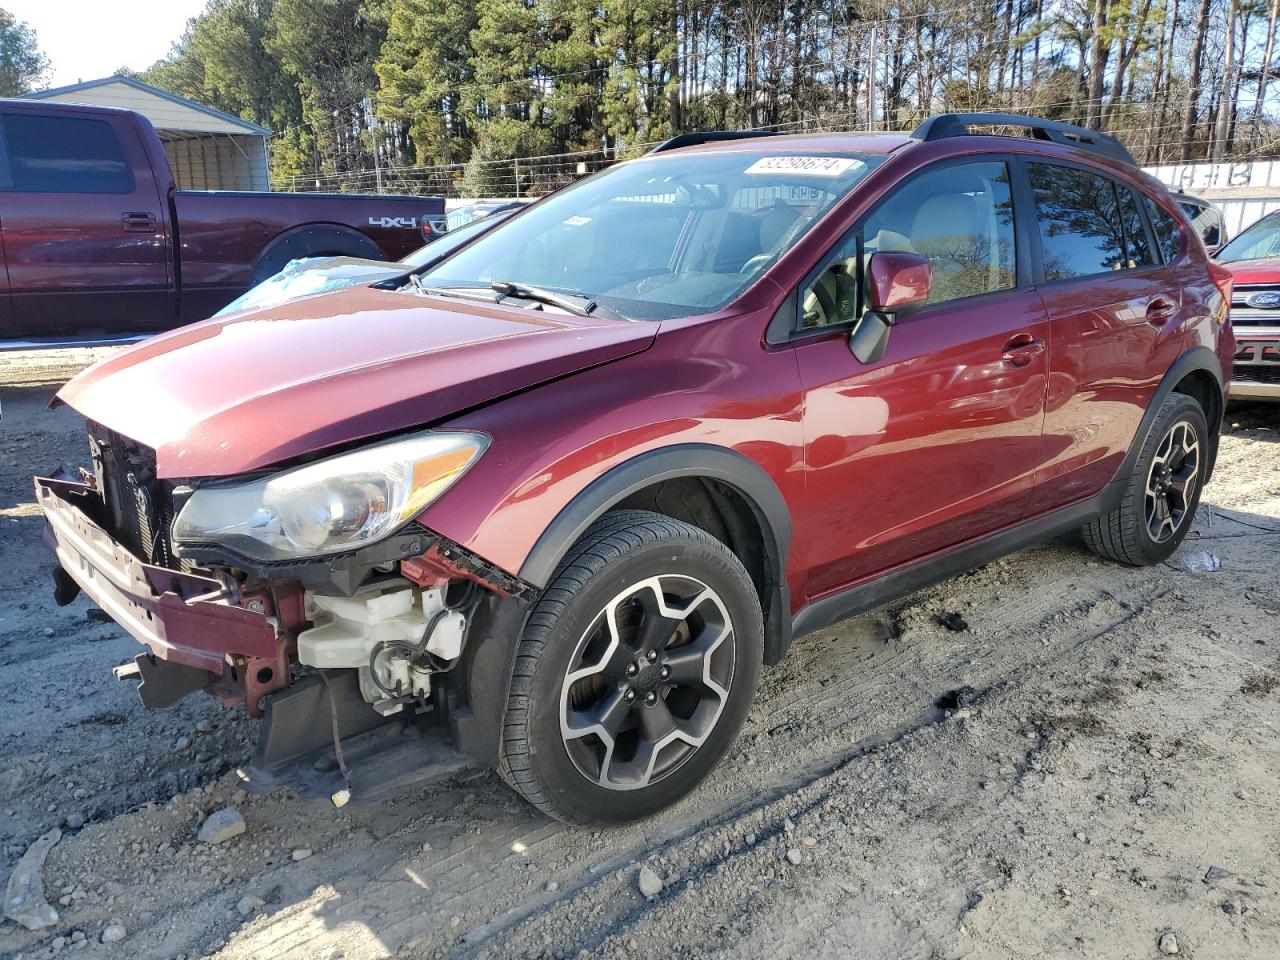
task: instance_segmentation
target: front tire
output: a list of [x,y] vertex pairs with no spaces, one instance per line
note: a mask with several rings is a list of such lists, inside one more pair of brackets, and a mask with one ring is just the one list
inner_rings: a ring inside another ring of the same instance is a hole
[[697,527],[654,513],[628,510],[611,512],[591,527],[565,557],[531,614],[520,643],[502,733],[499,773],[521,795],[553,818],[576,823],[621,823],[650,816],[689,793],[718,762],[738,732],[753,699],[763,655],[763,622],[757,592],[741,562],[725,545]]
[[1191,528],[1208,467],[1211,448],[1209,430],[1203,410],[1192,397],[1174,393],[1164,401],[1134,467],[1119,508],[1086,523],[1081,530],[1086,544],[1095,552],[1111,560],[1138,566],[1150,565],[1167,559],[1179,546]]

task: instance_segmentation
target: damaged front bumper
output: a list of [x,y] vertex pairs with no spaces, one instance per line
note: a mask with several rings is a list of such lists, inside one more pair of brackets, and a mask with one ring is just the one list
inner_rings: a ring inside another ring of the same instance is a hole
[[[158,659],[208,673],[210,684],[229,676],[234,680],[243,679],[244,665],[265,661],[276,664],[281,660],[276,628],[263,613],[239,606],[233,588],[217,579],[143,563],[108,534],[102,524],[103,501],[91,484],[36,477],[34,494],[47,520],[45,539],[59,561],[58,603],[69,603],[80,589]],[[250,713],[257,715],[256,702],[246,697]],[[190,673],[183,680],[190,690]]]

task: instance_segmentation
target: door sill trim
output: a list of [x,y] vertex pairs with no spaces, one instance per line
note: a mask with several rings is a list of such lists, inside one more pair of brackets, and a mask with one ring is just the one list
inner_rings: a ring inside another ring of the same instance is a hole
[[811,602],[799,610],[793,619],[792,634],[794,638],[818,631],[848,618],[974,569],[1006,555],[1077,528],[1103,511],[1105,493],[1017,523],[1004,529],[920,560],[913,561]]

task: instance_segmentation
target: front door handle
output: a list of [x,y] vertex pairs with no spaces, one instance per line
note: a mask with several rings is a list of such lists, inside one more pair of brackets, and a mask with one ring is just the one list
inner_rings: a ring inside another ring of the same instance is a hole
[[158,220],[154,214],[143,212],[126,212],[121,215],[121,220],[124,230],[128,232],[154,232],[157,226]]
[[1157,326],[1161,326],[1175,313],[1176,305],[1170,300],[1161,296],[1157,296],[1148,303],[1146,310],[1146,319],[1148,323]]
[[1046,347],[1045,341],[1035,338],[1030,333],[1023,333],[1015,336],[1006,344],[1002,357],[1003,361],[1010,366],[1019,367],[1026,366],[1037,356],[1045,351]]

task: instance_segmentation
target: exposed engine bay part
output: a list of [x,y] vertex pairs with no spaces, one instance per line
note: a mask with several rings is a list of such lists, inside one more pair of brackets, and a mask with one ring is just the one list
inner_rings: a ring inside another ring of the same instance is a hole
[[445,586],[426,589],[401,581],[391,584],[373,585],[347,597],[306,594],[306,617],[314,625],[297,635],[298,662],[323,669],[357,669],[360,691],[366,702],[385,715],[398,712],[408,703],[424,703],[430,694],[432,674],[450,669],[461,653],[467,625],[466,614],[448,605]]
[[183,664],[159,659],[153,653],[139,653],[133,661],[113,668],[113,672],[117,679],[141,681],[137,689],[144,706],[150,709],[164,708],[172,705],[190,693],[206,688],[218,682],[222,677],[208,671]]
[[503,597],[530,600],[537,595],[537,588],[486,562],[457,544],[443,537],[438,537],[424,554],[402,560],[400,566],[401,575],[423,586],[429,586],[440,581],[458,578],[472,582]]
[[[355,671],[342,670],[329,674],[308,676],[264,699],[265,713],[257,747],[250,764],[236,771],[247,791],[260,794],[285,785],[306,797],[324,798],[340,806],[348,800],[368,802],[418,789],[469,766],[470,759],[452,747],[441,730],[419,724],[418,736],[403,736],[405,723],[381,716],[361,698]],[[348,772],[343,776],[336,763],[335,736],[340,742]]]

